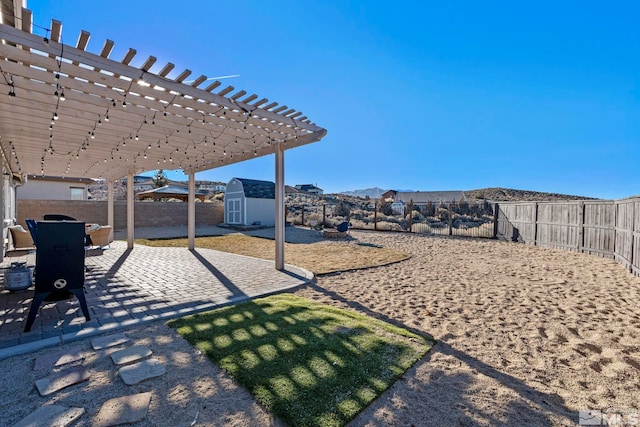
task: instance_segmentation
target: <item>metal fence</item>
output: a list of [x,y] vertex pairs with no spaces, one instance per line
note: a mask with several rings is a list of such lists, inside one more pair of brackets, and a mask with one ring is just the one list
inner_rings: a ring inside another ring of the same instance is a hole
[[465,201],[450,203],[436,203],[417,204],[411,203],[399,207],[373,200],[364,200],[359,202],[343,199],[326,199],[315,203],[298,203],[291,201],[286,205],[287,221],[292,224],[314,227],[332,227],[344,221],[348,221],[354,229],[390,231],[399,231],[429,234],[492,238],[494,234],[494,205],[486,201],[470,203]]

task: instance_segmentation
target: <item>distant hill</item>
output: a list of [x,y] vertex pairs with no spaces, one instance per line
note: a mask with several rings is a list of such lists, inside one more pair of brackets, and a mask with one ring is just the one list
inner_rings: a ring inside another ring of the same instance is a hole
[[[467,200],[481,200],[483,199],[491,201],[551,201],[574,200],[595,200],[594,198],[575,195],[552,193],[513,189],[498,187],[486,188],[470,190],[464,190]],[[338,194],[340,194],[363,198],[367,197],[374,198],[379,198],[383,193],[387,191],[378,187],[374,187],[360,190],[344,191]],[[412,190],[398,190],[401,191],[414,191]]]
[[464,192],[468,200],[481,200],[483,199],[493,201],[551,201],[574,200],[595,200],[594,198],[581,196],[542,192],[504,188],[498,187],[487,188],[472,190],[466,190]]

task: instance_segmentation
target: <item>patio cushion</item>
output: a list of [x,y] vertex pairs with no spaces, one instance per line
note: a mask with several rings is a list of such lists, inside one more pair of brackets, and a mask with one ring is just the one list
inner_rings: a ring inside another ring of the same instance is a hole
[[9,227],[12,239],[12,242],[14,249],[30,249],[35,247],[34,243],[31,236],[30,232],[26,231],[21,225],[17,225]]
[[94,246],[102,247],[109,246],[111,242],[110,235],[112,227],[107,225],[105,226],[99,226],[91,231],[90,227],[87,231],[87,235],[91,238],[91,240]]

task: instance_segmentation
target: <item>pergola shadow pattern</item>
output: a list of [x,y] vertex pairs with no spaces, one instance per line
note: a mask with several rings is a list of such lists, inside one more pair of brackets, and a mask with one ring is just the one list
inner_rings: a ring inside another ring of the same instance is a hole
[[252,298],[290,289],[306,284],[313,279],[313,274],[303,269],[288,264],[284,271],[275,270],[274,262],[207,249],[163,248],[136,246],[134,250],[127,250],[125,242],[117,241],[100,256],[88,257],[86,263],[85,287],[91,320],[86,322],[76,298],[43,304],[30,333],[22,332],[33,296],[33,287],[23,293],[10,293],[3,291],[0,300],[0,359],[4,350],[10,350],[23,345],[40,347],[69,341],[105,331],[132,326],[145,322],[167,319],[211,309]]

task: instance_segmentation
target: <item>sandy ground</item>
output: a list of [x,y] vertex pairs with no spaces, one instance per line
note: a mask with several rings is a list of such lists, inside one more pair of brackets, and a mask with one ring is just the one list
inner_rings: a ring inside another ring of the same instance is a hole
[[[612,260],[561,251],[496,241],[431,237],[414,235],[352,231],[353,240],[348,244],[365,244],[396,248],[414,254],[411,259],[393,265],[320,277],[316,284],[295,292],[300,295],[347,307],[427,333],[439,340],[433,350],[382,396],[353,421],[352,426],[392,426],[512,425],[516,426],[577,425],[579,410],[614,408],[629,410],[640,407],[640,281]],[[67,344],[71,348],[80,346],[86,357],[82,363],[94,374],[88,381],[48,397],[40,397],[32,384],[43,375],[32,370],[35,357],[52,349],[0,361],[0,425],[11,425],[45,402],[84,407],[88,411],[78,425],[88,426],[103,402],[110,398],[146,391],[154,393],[147,419],[136,425],[173,426],[201,425],[279,425],[248,394],[218,369],[162,324],[126,330],[136,343],[148,344],[168,369],[165,375],[130,387],[123,384],[107,354],[122,347],[97,352],[90,349],[89,340]]]

